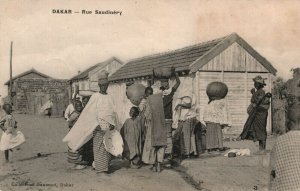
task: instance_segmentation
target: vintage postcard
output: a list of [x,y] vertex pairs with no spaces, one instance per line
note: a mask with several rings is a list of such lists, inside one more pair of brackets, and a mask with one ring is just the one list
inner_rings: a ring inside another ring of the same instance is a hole
[[196,190],[209,191],[232,190],[299,190],[300,186],[300,53],[300,0],[189,0],[185,1],[175,0],[155,1],[121,0],[72,0],[68,1],[50,0],[1,0],[0,5],[0,149],[0,191],[38,190],[89,191],[139,191]]

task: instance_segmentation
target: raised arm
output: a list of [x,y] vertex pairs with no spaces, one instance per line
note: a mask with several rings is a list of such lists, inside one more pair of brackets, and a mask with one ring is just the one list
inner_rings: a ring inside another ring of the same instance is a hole
[[77,96],[79,93],[79,86],[75,86],[75,91],[74,98],[72,98],[73,103],[75,101]]
[[181,83],[179,78],[175,71],[175,69],[176,68],[172,67],[172,73],[176,80],[176,83],[173,87],[174,92],[177,90],[180,84]]
[[154,75],[155,77],[154,72],[154,68],[152,70],[151,81],[150,88],[154,83]]

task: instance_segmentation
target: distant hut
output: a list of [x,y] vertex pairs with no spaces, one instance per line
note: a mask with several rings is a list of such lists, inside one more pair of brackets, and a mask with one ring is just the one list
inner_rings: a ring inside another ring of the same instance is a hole
[[[230,131],[233,133],[240,133],[247,117],[246,109],[250,102],[251,95],[250,91],[253,87],[253,83],[252,79],[256,76],[260,74],[263,78],[267,78],[265,90],[271,92],[272,84],[272,79],[276,74],[276,69],[263,57],[251,47],[248,43],[235,33],[228,36],[210,41],[163,53],[143,57],[131,60],[109,77],[111,83],[109,90],[114,93],[115,98],[118,102],[119,111],[123,114],[127,113],[129,103],[125,95],[126,87],[126,83],[131,82],[141,83],[147,86],[151,83],[150,77],[152,73],[152,69],[158,67],[169,67],[174,66],[182,82],[177,92],[185,91],[187,85],[192,90],[195,103],[198,109],[200,119],[203,112],[203,107],[208,101],[206,93],[206,86],[213,81],[221,81],[227,84],[229,90],[227,98],[230,111],[232,115],[232,120],[233,126]],[[271,118],[269,114],[267,130],[271,131]]]
[[[43,105],[52,98],[53,105],[52,112],[52,116],[63,116],[63,112],[65,108],[68,103],[69,92],[68,90],[69,86],[67,80],[55,79],[38,71],[34,69],[31,69],[12,78],[12,90],[13,97],[12,102],[14,111],[19,113],[30,114],[40,114],[40,110]],[[4,84],[10,88],[10,80]]]

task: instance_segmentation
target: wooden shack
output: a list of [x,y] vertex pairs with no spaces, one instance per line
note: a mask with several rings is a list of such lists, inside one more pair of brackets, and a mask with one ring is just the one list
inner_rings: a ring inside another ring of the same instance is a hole
[[[240,133],[242,130],[247,117],[246,109],[250,102],[251,95],[250,91],[253,87],[253,78],[259,74],[266,79],[267,86],[265,88],[266,91],[271,91],[272,85],[272,79],[276,74],[276,69],[262,56],[256,51],[243,39],[235,33],[210,41],[163,53],[138,58],[130,61],[109,77],[111,83],[109,90],[114,96],[117,101],[121,116],[128,113],[130,104],[126,98],[125,94],[126,88],[126,83],[131,82],[141,83],[145,85],[150,85],[150,80],[153,68],[160,67],[167,67],[174,66],[181,79],[182,83],[179,88],[178,92],[186,91],[187,85],[193,93],[194,100],[198,113],[198,119],[202,120],[203,109],[208,100],[206,93],[206,86],[213,81],[221,81],[227,83],[229,90],[227,99],[233,125],[229,132],[236,133]],[[267,130],[271,131],[271,118],[269,114]],[[173,101],[176,102],[176,94]]]
[[121,67],[123,63],[119,59],[115,57],[111,57],[111,58],[92,66],[79,73],[79,74],[71,78],[69,81],[72,87],[72,92],[74,92],[74,87],[77,86],[79,87],[79,90],[91,90],[98,91],[98,74],[105,70],[110,74],[114,73],[115,71]]
[[[50,99],[52,99],[53,105],[52,112],[52,116],[62,116],[65,109],[69,102],[69,84],[66,80],[62,80],[54,79],[46,75],[41,73],[34,69],[32,69],[21,74],[16,76],[12,79],[13,93],[13,98],[12,102],[14,111],[19,113],[28,114],[40,114],[40,110],[43,105]],[[7,85],[9,90],[9,81],[4,84]]]

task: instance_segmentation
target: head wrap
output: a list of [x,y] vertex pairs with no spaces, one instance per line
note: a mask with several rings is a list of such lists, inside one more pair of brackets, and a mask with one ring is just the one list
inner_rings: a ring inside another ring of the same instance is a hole
[[260,76],[255,76],[257,77],[253,78],[253,81],[259,83],[263,85],[266,85],[264,80],[267,78],[263,78]]
[[108,81],[108,77],[109,73],[105,70],[101,71],[98,75],[98,80],[99,84],[106,84],[110,81]]

